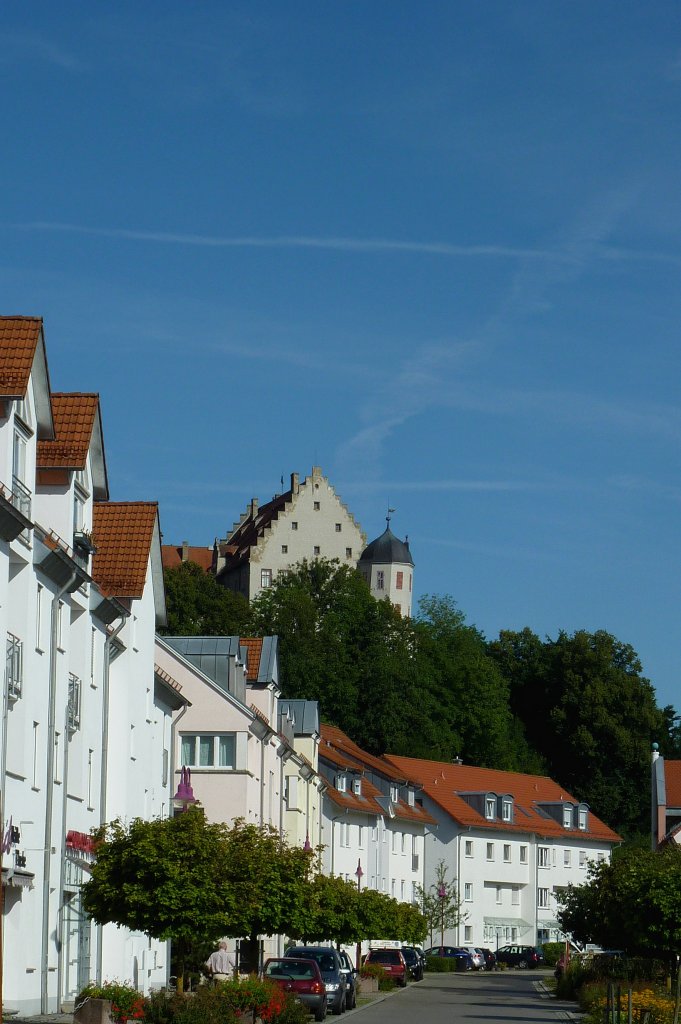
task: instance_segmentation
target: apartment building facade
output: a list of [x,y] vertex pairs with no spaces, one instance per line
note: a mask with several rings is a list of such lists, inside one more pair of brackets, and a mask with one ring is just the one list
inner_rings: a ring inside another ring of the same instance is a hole
[[98,976],[135,977],[144,990],[166,978],[166,946],[112,927],[95,928],[81,909],[80,888],[93,860],[92,831],[111,817],[165,813],[169,793],[161,778],[163,732],[180,697],[154,689],[153,632],[164,617],[157,507],[148,503],[129,516],[124,505],[110,506],[98,396],[81,394],[51,394],[42,320],[30,317],[0,317],[0,632],[6,643],[0,751],[5,1006],[24,1014],[52,1012],[71,1003],[83,983]]
[[568,884],[583,885],[589,863],[610,858],[613,847],[621,841],[619,836],[557,783],[549,778],[448,763],[385,755],[394,770],[415,780],[420,786],[423,806],[437,822],[437,828],[428,834],[426,845],[426,889],[436,884],[439,864],[445,865],[449,882],[455,880],[463,916],[458,927],[445,931],[445,942],[456,945],[471,944],[494,948],[511,942],[532,945],[564,938],[556,917],[558,892]]

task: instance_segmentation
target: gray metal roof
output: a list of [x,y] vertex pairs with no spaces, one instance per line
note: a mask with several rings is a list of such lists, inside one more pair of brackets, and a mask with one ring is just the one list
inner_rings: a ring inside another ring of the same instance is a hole
[[399,540],[392,532],[388,526],[382,535],[370,543],[364,550],[358,562],[372,562],[381,564],[396,563],[414,565],[408,542]]
[[226,637],[174,637],[164,636],[163,640],[179,654],[225,691],[229,691],[229,658],[240,655],[240,644],[239,637],[230,636]]
[[293,700],[279,700],[279,706],[280,714],[292,713],[294,718],[294,735],[299,736],[303,735],[308,736],[320,732],[319,705],[317,701],[295,699]]

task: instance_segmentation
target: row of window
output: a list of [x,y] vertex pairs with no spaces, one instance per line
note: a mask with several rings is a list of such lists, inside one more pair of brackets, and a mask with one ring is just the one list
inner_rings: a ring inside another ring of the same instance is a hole
[[[556,866],[557,851],[555,847],[538,847],[538,868],[548,868]],[[504,863],[512,863],[512,844],[503,843],[502,848],[502,858]],[[494,842],[486,842],[486,861],[494,861],[496,851]],[[526,865],[528,861],[528,845],[519,845],[519,862]],[[474,857],[474,840],[465,840],[464,852],[466,857]],[[572,849],[563,849],[563,866],[570,867],[572,863]],[[579,850],[579,865],[582,869],[587,865],[589,858],[587,851]],[[599,852],[596,856],[599,863],[604,859],[604,853]]]

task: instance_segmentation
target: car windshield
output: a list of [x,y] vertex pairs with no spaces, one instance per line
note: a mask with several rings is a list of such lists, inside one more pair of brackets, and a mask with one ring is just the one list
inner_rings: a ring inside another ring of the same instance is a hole
[[291,978],[295,980],[311,979],[315,977],[315,971],[312,964],[294,960],[287,961],[274,961],[267,964],[265,970],[265,975],[272,978],[281,977]]

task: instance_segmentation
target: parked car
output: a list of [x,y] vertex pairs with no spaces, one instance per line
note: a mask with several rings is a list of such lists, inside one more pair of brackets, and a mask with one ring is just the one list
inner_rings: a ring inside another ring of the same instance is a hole
[[334,1015],[339,1015],[345,1011],[347,998],[347,981],[342,966],[338,951],[328,946],[293,946],[286,951],[286,956],[291,957],[314,960],[318,965],[325,985],[329,1007]]
[[390,948],[379,948],[375,949],[370,949],[365,959],[365,963],[370,963],[377,964],[383,968],[387,975],[393,978],[399,986],[404,987],[406,986],[409,974],[404,955],[400,949]]
[[358,972],[352,963],[348,955],[344,950],[339,950],[339,955],[341,962],[341,969],[346,978],[347,987],[346,1002],[346,1009],[349,1010],[356,1008],[356,1002],[357,988],[356,981]]
[[516,945],[507,945],[498,950],[496,956],[497,962],[520,968],[535,968],[543,965],[544,959],[542,951],[536,947]]
[[425,951],[427,956],[450,958],[455,958],[460,961],[461,970],[473,970],[473,962],[471,957],[469,951],[460,947],[446,946],[438,946],[429,948]]
[[289,957],[269,958],[265,963],[263,969],[263,977],[273,982],[285,991],[290,993],[309,1009],[314,1015],[316,1021],[321,1022],[326,1018],[328,1002],[325,983],[318,964],[314,960]]
[[495,970],[497,965],[496,954],[490,949],[485,947],[481,947],[481,950],[485,958],[485,969],[489,971]]
[[424,972],[424,965],[421,957],[417,949],[411,946],[402,946],[401,951],[407,965],[409,975],[414,981],[418,981],[422,980]]
[[470,953],[473,964],[473,969],[477,970],[481,970],[485,968],[485,958],[481,948],[470,945],[464,945],[462,948],[466,950]]

